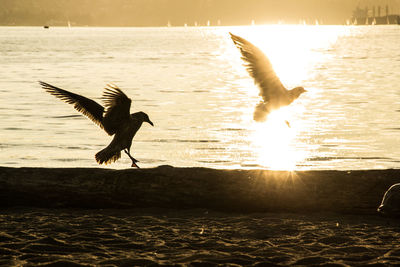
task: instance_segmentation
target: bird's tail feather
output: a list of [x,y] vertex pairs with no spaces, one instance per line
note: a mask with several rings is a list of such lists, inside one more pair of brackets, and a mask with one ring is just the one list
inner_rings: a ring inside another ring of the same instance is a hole
[[99,164],[104,164],[102,163],[109,164],[116,161],[117,160],[121,157],[121,152],[118,150],[112,149],[109,147],[107,147],[102,150],[98,152],[95,156],[96,160]]
[[254,112],[253,117],[255,121],[260,122],[266,121],[267,117],[270,112],[270,111],[266,103],[262,101],[256,105]]

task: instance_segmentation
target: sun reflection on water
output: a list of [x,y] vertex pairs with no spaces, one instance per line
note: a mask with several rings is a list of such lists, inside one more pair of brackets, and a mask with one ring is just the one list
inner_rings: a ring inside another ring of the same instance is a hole
[[308,151],[299,150],[296,145],[297,137],[302,128],[301,121],[293,121],[294,117],[289,115],[294,110],[287,107],[284,107],[269,114],[268,120],[264,123],[253,123],[254,128],[251,136],[252,144],[254,150],[257,155],[258,160],[257,164],[274,170],[294,170],[298,162],[303,160],[307,157]]
[[[276,73],[284,85],[289,89],[298,86],[303,86],[308,91],[288,107],[284,107],[269,114],[267,121],[262,123],[257,123],[253,121],[244,121],[252,117],[247,114],[242,116],[243,122],[251,129],[249,139],[243,142],[250,145],[255,155],[255,165],[275,170],[295,170],[299,163],[305,162],[312,152],[312,147],[301,143],[308,142],[303,138],[299,138],[304,134],[313,130],[314,124],[308,121],[304,114],[308,106],[312,108],[313,97],[319,89],[307,87],[307,83],[315,76],[315,66],[327,60],[327,50],[331,48],[338,38],[349,33],[349,28],[338,26],[329,27],[286,25],[270,25],[266,26],[233,28],[229,31],[248,40],[264,51],[271,62]],[[226,57],[233,62],[233,69],[240,73],[240,78],[235,82],[243,94],[244,106],[255,106],[259,100],[258,89],[252,82],[252,78],[247,74],[240,58],[240,54],[231,42],[226,44],[230,46],[226,51]],[[243,108],[241,112],[254,112],[247,108]]]

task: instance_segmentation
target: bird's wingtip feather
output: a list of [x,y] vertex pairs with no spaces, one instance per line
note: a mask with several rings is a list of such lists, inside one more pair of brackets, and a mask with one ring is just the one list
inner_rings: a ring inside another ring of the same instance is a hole
[[44,82],[39,80],[38,82],[41,86],[45,86],[48,84]]

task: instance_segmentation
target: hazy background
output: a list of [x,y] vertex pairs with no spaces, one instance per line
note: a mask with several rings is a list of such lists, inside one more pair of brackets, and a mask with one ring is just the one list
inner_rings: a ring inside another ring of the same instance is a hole
[[0,25],[39,25],[66,26],[69,20],[72,26],[165,26],[169,21],[172,26],[195,25],[207,25],[208,21],[210,25],[249,25],[253,19],[256,24],[275,23],[279,22],[288,23],[298,23],[303,20],[309,23],[313,23],[317,20],[324,24],[344,24],[352,15],[353,10],[357,7],[388,6],[391,14],[399,14],[400,0],[270,0],[0,0]]

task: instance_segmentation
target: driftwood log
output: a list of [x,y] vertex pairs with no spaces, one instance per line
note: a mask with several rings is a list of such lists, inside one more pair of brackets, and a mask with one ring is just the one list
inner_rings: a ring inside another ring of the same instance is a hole
[[161,166],[156,168],[116,170],[93,168],[18,168],[0,167],[0,207],[21,206],[49,207],[112,208],[146,208],[150,207],[173,208],[198,208],[234,212],[306,212],[317,211],[360,214],[375,214],[385,191],[393,184],[400,182],[400,170],[334,171],[298,171],[294,172],[257,170],[221,170],[202,168],[176,168],[169,166]]

